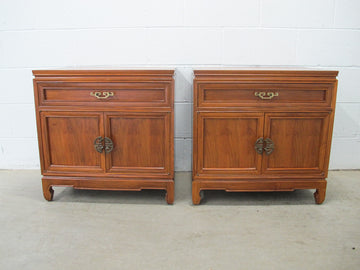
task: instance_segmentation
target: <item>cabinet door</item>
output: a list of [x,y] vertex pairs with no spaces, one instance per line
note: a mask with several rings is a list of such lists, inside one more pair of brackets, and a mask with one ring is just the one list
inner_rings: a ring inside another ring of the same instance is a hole
[[87,174],[97,172],[103,172],[105,163],[104,156],[95,150],[94,141],[97,137],[103,134],[103,113],[79,112],[41,112],[42,146],[42,153],[43,169],[44,173],[59,172],[79,172]]
[[270,138],[274,145],[273,152],[269,154],[263,153],[263,172],[268,174],[295,173],[315,174],[320,176],[324,175],[326,153],[327,149],[327,144],[328,138],[327,133],[329,121],[329,113],[267,113],[265,116],[265,130],[264,139]]
[[106,156],[106,168],[108,173],[117,173],[133,175],[136,174],[145,177],[151,176],[151,174],[166,175],[167,177],[172,174],[173,168],[171,156],[173,156],[173,147],[171,131],[171,112],[155,113],[143,113],[125,112],[123,113],[105,113],[105,136],[111,138],[114,146],[112,151]]
[[195,176],[207,175],[206,177],[219,177],[223,178],[230,177],[235,177],[241,174],[258,174],[261,170],[261,155],[257,154],[255,150],[255,142],[262,136],[263,130],[263,113],[216,112],[199,112],[197,116],[197,125],[194,126],[197,132],[194,139],[198,140],[194,144],[194,158]]

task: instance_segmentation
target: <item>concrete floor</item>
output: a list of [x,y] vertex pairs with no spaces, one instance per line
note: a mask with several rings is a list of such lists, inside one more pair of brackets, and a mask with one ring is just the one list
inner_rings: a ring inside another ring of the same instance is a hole
[[228,269],[337,269],[360,269],[360,171],[334,171],[329,174],[327,197],[323,205],[315,205],[312,195],[313,191],[307,190],[291,192],[261,193],[228,193],[220,191],[205,191],[205,198],[200,206],[193,206],[191,202],[191,173],[176,173],[175,204],[170,206],[164,202],[164,191],[120,192],[75,190],[71,188],[55,188],[54,202],[48,202],[43,199],[41,189],[39,171],[0,171],[0,269],[77,269],[203,269],[207,270]]

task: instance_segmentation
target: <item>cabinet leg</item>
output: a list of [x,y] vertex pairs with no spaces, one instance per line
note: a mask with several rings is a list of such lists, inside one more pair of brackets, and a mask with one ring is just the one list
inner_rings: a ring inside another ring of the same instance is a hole
[[318,204],[322,204],[325,199],[326,192],[326,188],[319,188],[321,189],[316,189],[316,192],[314,194],[315,202]]
[[43,180],[42,182],[43,194],[44,198],[48,201],[52,201],[54,193],[54,191],[51,185],[50,186],[47,182]]
[[196,205],[200,204],[201,199],[200,192],[200,187],[198,183],[194,181],[192,184],[192,200],[194,205]]
[[173,204],[174,202],[174,182],[171,182],[167,184],[166,195],[166,200],[168,204]]

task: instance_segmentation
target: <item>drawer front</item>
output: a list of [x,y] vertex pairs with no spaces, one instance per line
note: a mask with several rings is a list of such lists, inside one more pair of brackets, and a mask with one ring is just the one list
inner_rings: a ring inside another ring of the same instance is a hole
[[61,83],[57,82],[38,83],[39,104],[44,106],[51,105],[65,106],[70,105],[92,105],[90,106],[104,105],[104,103],[116,103],[116,105],[131,106],[170,106],[171,96],[171,83],[92,83],[70,82],[65,82]]
[[333,84],[295,83],[213,83],[201,83],[197,84],[198,107],[223,107],[246,106],[277,106],[281,105],[294,104],[324,106],[331,106],[331,101],[333,90]]

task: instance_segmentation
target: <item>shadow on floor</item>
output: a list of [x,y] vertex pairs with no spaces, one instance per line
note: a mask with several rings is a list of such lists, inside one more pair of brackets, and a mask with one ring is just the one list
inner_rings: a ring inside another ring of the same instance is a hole
[[315,204],[313,194],[316,190],[298,190],[287,192],[226,192],[221,190],[219,191],[203,191],[203,197],[201,201],[201,205],[239,205],[237,206],[246,205],[308,205]]
[[159,205],[167,205],[165,198],[166,193],[165,190],[153,190],[131,191],[118,191],[96,190],[90,190],[74,189],[71,187],[54,187],[54,192],[55,190],[53,201],[68,202],[96,203],[126,204],[136,204]]

